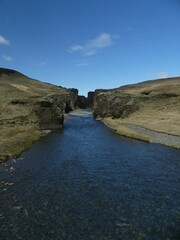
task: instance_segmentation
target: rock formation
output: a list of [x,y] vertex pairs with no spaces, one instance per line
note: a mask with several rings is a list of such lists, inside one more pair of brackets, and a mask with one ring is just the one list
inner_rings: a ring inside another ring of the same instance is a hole
[[88,93],[87,101],[87,105],[89,108],[93,108],[95,99],[95,92],[91,91],[89,92]]
[[98,91],[95,92],[94,111],[94,116],[97,117],[107,117],[122,118],[126,117],[135,111],[139,109],[139,99],[135,95],[129,94],[125,94],[109,91],[111,92],[102,92],[98,90]]
[[[13,156],[20,152],[27,147],[41,135],[43,129],[50,129],[62,127],[64,118],[64,114],[76,108],[78,95],[78,89],[68,89],[41,82],[30,78],[16,71],[9,69],[0,68],[0,127],[1,125],[0,133],[1,137],[0,142],[0,159],[4,159],[7,156]],[[14,146],[10,150],[10,145]]]
[[[163,132],[169,134],[176,135],[180,135],[180,77],[163,79],[148,81],[136,84],[129,85],[114,89],[106,90],[96,90],[94,98],[94,117],[103,119],[104,122],[117,131],[121,134],[123,131],[123,135],[134,136],[136,137],[137,135],[134,131],[137,129],[135,126],[140,126],[146,129],[159,132]],[[133,134],[130,134],[130,128],[133,129]],[[145,138],[141,136],[140,138],[145,139]],[[138,131],[139,136],[141,135]]]
[[68,99],[67,98],[66,103],[65,112],[68,113],[70,111],[74,110],[77,106],[78,90],[78,89],[73,88],[69,88],[68,90],[67,88],[68,94],[69,92]]
[[79,95],[77,98],[77,107],[83,109],[87,108],[87,98],[85,96]]

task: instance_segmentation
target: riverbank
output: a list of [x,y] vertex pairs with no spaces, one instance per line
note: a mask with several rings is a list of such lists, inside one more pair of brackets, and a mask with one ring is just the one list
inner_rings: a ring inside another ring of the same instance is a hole
[[178,182],[180,167],[179,163],[180,151],[175,149],[153,144],[147,144],[141,141],[136,141],[118,136],[98,121],[93,120],[92,115],[84,115],[82,111],[76,111],[69,114],[71,118],[65,123],[63,131],[57,131],[48,135],[23,154],[18,159],[10,161],[0,167],[1,196],[0,201],[1,210],[0,215],[1,224],[0,239],[24,239],[28,240],[37,239],[45,240],[58,239],[74,240],[78,239],[95,240],[103,239],[114,240],[146,239],[150,240],[163,239],[179,240],[179,203],[180,195]]
[[31,145],[43,136],[49,129],[60,128],[63,126],[64,116],[64,112],[68,112],[76,108],[77,103],[78,89],[69,89],[42,82],[28,77],[19,72],[10,69],[0,68],[0,163],[6,161],[7,159],[19,156],[22,152],[31,147]]
[[5,162],[9,159],[12,159],[17,157],[22,153],[28,149],[36,142],[41,138],[51,132],[51,130],[43,130],[38,127],[39,126],[28,125],[24,126],[18,125],[14,125],[16,126],[2,126],[0,130],[0,134],[1,138],[0,139],[0,164]]
[[164,132],[156,131],[146,127],[130,123],[125,122],[125,120],[121,119],[103,118],[105,119],[100,119],[102,122],[113,130],[118,134],[131,138],[151,143],[157,143],[165,145],[170,147],[174,147],[175,148],[180,149],[180,135],[174,135],[167,132]]
[[74,110],[68,113],[64,114],[64,122],[65,122],[70,119],[74,117],[86,117],[88,115],[92,115],[92,110],[90,109],[85,109],[87,110],[83,109],[78,109]]
[[[3,163],[9,159],[15,158],[17,157],[23,152],[30,148],[33,144],[46,135],[52,131],[50,130],[43,130],[38,127],[40,126],[36,126],[31,124],[22,125],[17,123],[14,125],[5,125],[1,126],[0,133],[1,138],[0,139],[0,163]],[[67,113],[64,114],[64,122],[65,122],[72,118],[77,117],[85,117],[92,114],[92,111],[88,110],[84,110],[78,109],[71,112]]]
[[18,156],[24,151],[32,146],[33,143],[39,139],[41,135],[40,130],[32,126],[23,126],[17,125],[15,126],[1,126],[0,133],[1,138],[0,139],[0,163],[2,163],[6,161],[11,158],[14,158]]
[[[151,143],[157,143],[176,148],[180,149],[180,136],[167,133],[153,130],[142,126],[130,123],[125,123],[125,119],[113,119],[109,117],[110,118],[98,119],[100,120],[107,126],[117,133],[118,134],[127,137],[139,140]],[[87,115],[91,115],[92,113],[91,111],[78,109],[66,114],[65,115],[65,122],[70,119],[76,117],[86,117]],[[168,131],[170,132],[170,130],[168,127]]]
[[[136,123],[129,119],[129,123],[126,123],[127,119],[113,119],[109,117],[110,118],[98,119],[100,120],[107,126],[117,133],[118,134],[127,137],[139,140],[151,143],[157,143],[165,145],[171,147],[175,148],[180,149],[180,135],[176,135],[175,133],[179,133],[180,130],[176,124],[173,124],[173,126],[171,126],[170,122],[166,122],[166,127],[167,132],[163,131],[165,126],[161,126],[156,124],[156,129],[160,128],[159,129],[160,131],[153,130],[149,128],[144,126],[145,127],[135,124]],[[92,110],[85,110],[77,109],[65,115],[64,121],[66,122],[68,120],[75,117],[85,117],[92,114]],[[148,124],[153,124],[154,121],[150,121],[152,122]],[[170,132],[174,133],[175,134],[170,134]],[[132,119],[135,120],[135,118]],[[158,121],[155,122],[158,123]],[[148,120],[146,123],[147,124]]]
[[125,136],[149,142],[158,143],[177,148],[180,148],[180,78],[179,76],[174,78],[170,78],[147,81],[135,84],[123,86],[115,89],[103,90],[96,90],[95,93],[94,116],[103,120],[104,123],[113,129],[118,133]]

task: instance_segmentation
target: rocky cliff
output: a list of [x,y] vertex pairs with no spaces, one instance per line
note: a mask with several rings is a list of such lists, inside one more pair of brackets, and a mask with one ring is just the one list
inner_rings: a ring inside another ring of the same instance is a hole
[[[152,131],[161,132],[173,135],[177,135],[180,136],[180,78],[179,77],[175,78],[171,78],[158,80],[148,81],[136,84],[129,85],[114,89],[108,90],[96,90],[94,100],[94,114],[95,118],[102,118],[104,122],[117,131],[121,134],[126,135],[135,136],[133,137],[138,138],[151,141],[151,139],[147,133],[147,131],[145,135],[140,133],[135,126],[139,126],[145,129],[148,129]],[[133,127],[133,134],[130,133],[132,129]]]
[[62,127],[64,118],[63,114],[75,109],[77,104],[78,90],[76,89],[68,89],[41,82],[30,78],[16,71],[8,69],[0,68],[0,137],[0,160],[4,159],[8,156],[13,156],[19,153],[33,142],[40,137],[42,133],[42,129],[49,129]]
[[87,102],[87,106],[90,108],[93,108],[95,100],[95,92],[93,91],[89,91],[91,92],[88,92]]
[[113,91],[108,91],[96,90],[95,92],[94,111],[94,116],[97,117],[103,117],[124,118],[126,117],[135,111],[139,109],[139,101],[138,97],[132,94],[125,93],[121,93],[123,92],[117,90]]
[[87,102],[87,98],[85,96],[79,95],[77,99],[77,107],[83,109],[87,108],[88,107]]

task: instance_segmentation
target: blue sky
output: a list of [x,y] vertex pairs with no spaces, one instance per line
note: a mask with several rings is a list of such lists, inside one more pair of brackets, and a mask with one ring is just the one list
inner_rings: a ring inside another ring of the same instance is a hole
[[79,89],[80,94],[86,95],[87,92],[98,88],[114,88],[122,85],[129,84],[151,79],[176,76],[180,76],[180,0],[50,0],[1,0],[0,3],[1,14],[0,19],[0,67],[11,68],[19,71],[33,78],[59,85],[66,87],[74,87]]

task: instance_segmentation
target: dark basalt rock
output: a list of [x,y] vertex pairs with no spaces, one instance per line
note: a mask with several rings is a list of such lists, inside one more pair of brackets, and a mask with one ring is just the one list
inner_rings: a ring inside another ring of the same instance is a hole
[[79,89],[71,88],[69,89],[68,90],[69,94],[68,98],[69,98],[67,102],[66,100],[67,109],[66,107],[66,112],[68,112],[74,110],[77,106],[78,90]]
[[88,104],[87,106],[87,98],[84,96],[79,95],[77,98],[77,107],[83,109],[87,108]]
[[106,117],[119,118],[125,118],[132,114],[140,109],[149,109],[150,113],[152,108],[158,111],[159,109],[163,111],[173,105],[176,104],[176,109],[178,109],[177,104],[179,96],[179,84],[180,78],[176,77],[178,78],[174,78],[155,80],[147,81],[135,84],[127,85],[114,89],[105,90],[101,89],[96,89],[94,96],[94,116],[102,118]]
[[95,96],[95,92],[92,91],[88,92],[88,94],[87,103],[88,107],[92,108],[94,106]]
[[95,93],[95,98],[94,113],[94,117],[105,117],[124,118],[128,116],[135,111],[139,109],[138,98],[137,99],[134,95],[126,94],[120,94],[120,95],[109,93],[109,94],[102,92],[99,91]]
[[41,99],[36,103],[35,112],[38,117],[39,121],[40,128],[47,129],[60,127],[63,125],[64,117],[64,113],[67,113],[75,109],[77,104],[77,96],[78,90],[74,89],[68,89],[69,94],[51,94],[46,96]]
[[[63,123],[64,118],[63,113],[63,102],[61,102],[61,99],[58,99],[58,95],[51,95],[43,98],[39,101],[36,103],[35,112],[39,120],[39,124],[42,129],[48,129],[60,127]],[[60,96],[59,96],[60,98],[62,97]]]

